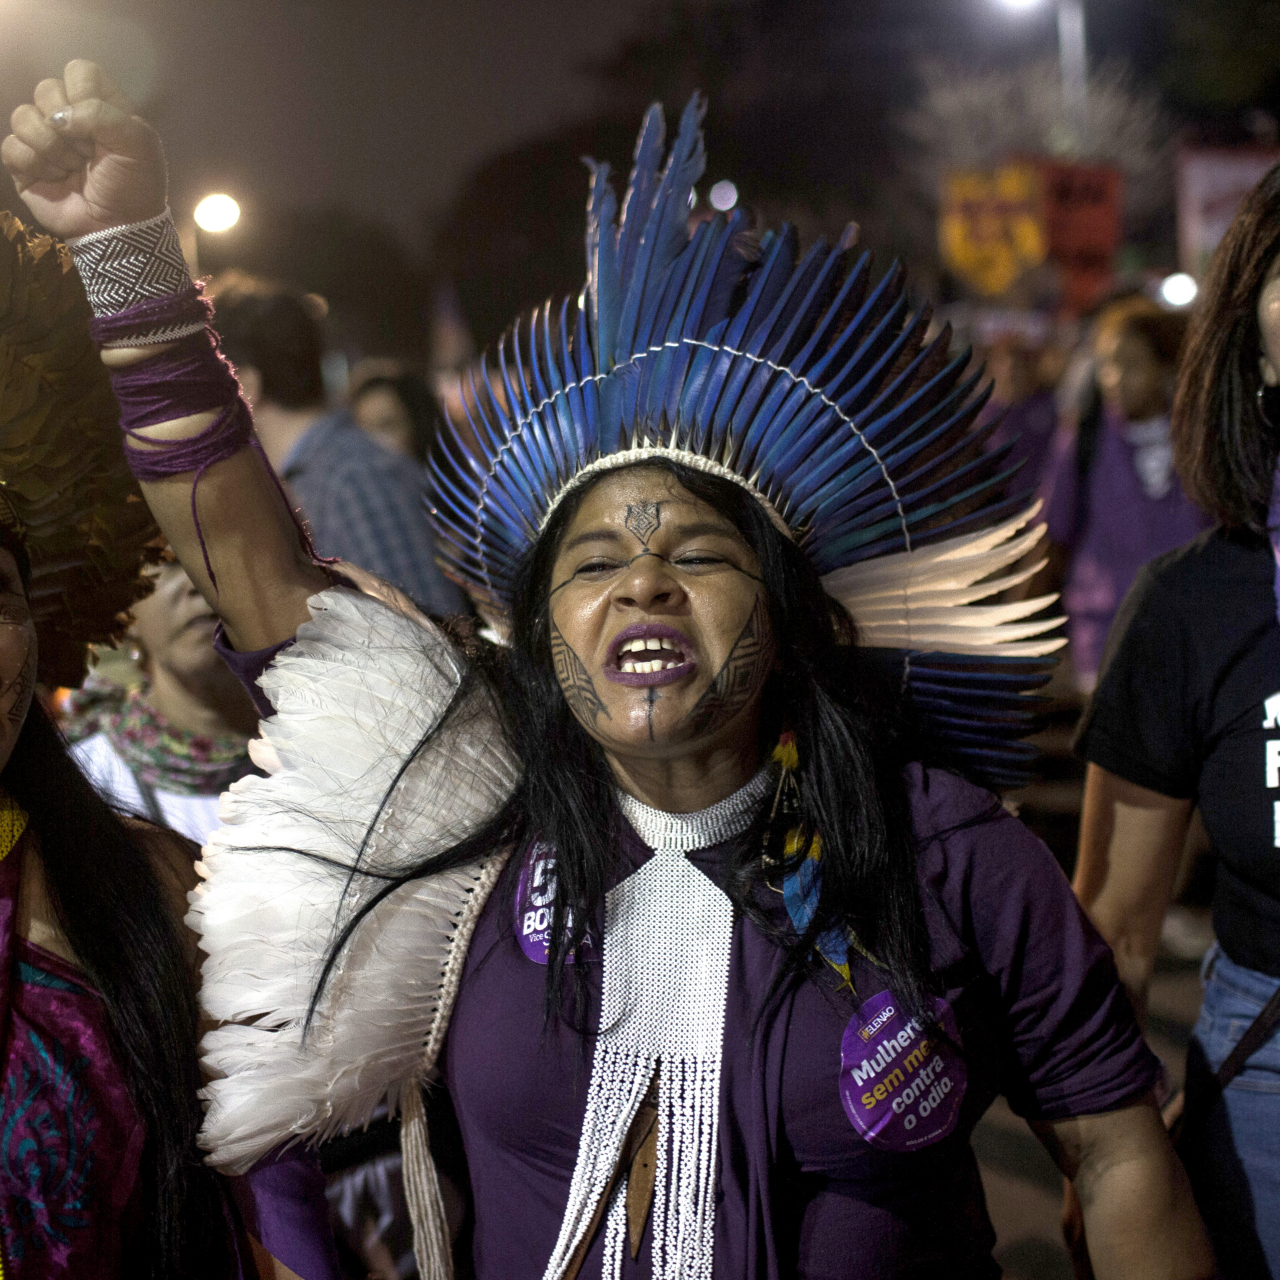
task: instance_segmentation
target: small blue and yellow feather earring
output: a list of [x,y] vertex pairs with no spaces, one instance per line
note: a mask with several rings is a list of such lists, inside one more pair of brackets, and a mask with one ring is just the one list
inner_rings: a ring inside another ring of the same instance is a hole
[[[781,735],[771,757],[781,768],[765,839],[767,849],[774,824],[779,815],[792,823],[785,839],[783,861],[790,862],[800,852],[807,838],[803,827],[797,823],[800,795],[796,775],[799,765],[799,754],[794,732],[786,731]],[[801,934],[807,929],[817,908],[821,886],[821,862],[823,846],[820,834],[814,832],[808,840],[807,855],[783,878],[782,893],[792,926]],[[815,943],[819,956],[852,987],[849,953],[851,949],[876,964],[874,959],[846,929],[834,926],[818,937]],[[777,865],[780,860],[770,858],[766,852],[766,865]]]

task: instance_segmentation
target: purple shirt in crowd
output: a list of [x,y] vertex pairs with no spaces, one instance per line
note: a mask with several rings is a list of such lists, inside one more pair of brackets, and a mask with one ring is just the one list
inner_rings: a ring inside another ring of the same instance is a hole
[[1191,540],[1212,523],[1185,495],[1175,474],[1162,497],[1150,497],[1139,475],[1135,447],[1122,433],[1126,425],[1110,410],[1105,411],[1088,476],[1086,500],[1081,502],[1075,435],[1059,432],[1042,481],[1049,537],[1072,552],[1063,593],[1075,670],[1090,683],[1098,671],[1107,635],[1120,604],[1141,567],[1150,560]]
[[999,417],[999,422],[986,443],[990,452],[1008,443],[1012,446],[1005,462],[1005,467],[1022,464],[1012,482],[1015,488],[1034,488],[1038,486],[1051,453],[1057,422],[1057,409],[1054,393],[1050,390],[1040,390],[1011,406],[991,401],[981,417],[984,423]]

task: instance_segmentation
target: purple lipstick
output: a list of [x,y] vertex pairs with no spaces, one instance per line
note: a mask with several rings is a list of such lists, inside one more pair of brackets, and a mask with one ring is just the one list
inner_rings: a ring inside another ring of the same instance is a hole
[[611,642],[603,675],[612,682],[632,686],[653,686],[670,684],[683,678],[696,669],[697,663],[692,642],[680,632],[665,624],[643,623],[626,627]]

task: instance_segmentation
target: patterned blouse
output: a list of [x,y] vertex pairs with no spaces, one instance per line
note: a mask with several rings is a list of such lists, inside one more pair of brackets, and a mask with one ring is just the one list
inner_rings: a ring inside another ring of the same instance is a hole
[[105,1006],[77,968],[16,934],[15,921],[24,850],[21,844],[0,861],[0,1214],[0,1258],[3,1280],[30,1280],[55,1275],[73,1275],[79,1280],[103,1280],[118,1276],[131,1238],[144,1224],[139,1221],[139,1170],[146,1134],[112,1053]]

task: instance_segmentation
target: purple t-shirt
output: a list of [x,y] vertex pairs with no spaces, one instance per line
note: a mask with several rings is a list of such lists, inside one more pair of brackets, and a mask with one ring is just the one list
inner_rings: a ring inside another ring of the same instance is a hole
[[1051,450],[1057,423],[1056,401],[1052,390],[1040,390],[1011,406],[991,401],[980,419],[985,423],[999,417],[999,422],[986,443],[989,452],[1009,443],[1011,447],[1004,465],[1008,467],[1022,464],[1012,482],[1013,487],[1034,489],[1039,485]]
[[[892,1006],[881,971],[853,956],[851,993],[829,970],[785,989],[762,1010],[783,953],[754,923],[738,919],[733,932],[722,1066],[714,1275],[719,1280],[870,1280],[924,1273],[995,1280],[1000,1274],[970,1132],[999,1093],[1027,1119],[1050,1121],[1111,1110],[1139,1100],[1157,1081],[1160,1066],[1143,1041],[1106,945],[1086,919],[1049,850],[986,792],[952,775],[911,765],[908,775],[931,960],[942,986],[937,1013],[952,1044],[931,1045]],[[581,1032],[543,1020],[546,969],[536,944],[548,851],[537,846],[512,859],[481,915],[470,948],[440,1065],[462,1135],[474,1206],[473,1258],[477,1280],[541,1274],[557,1239],[578,1150],[599,1015],[599,964],[584,963],[589,1001]],[[283,647],[239,655],[218,643],[223,656],[249,686]],[[612,882],[623,880],[653,854],[627,827]],[[636,1260],[623,1257],[627,1280],[647,1280],[651,1273],[651,1220]],[[693,864],[716,880],[724,846],[689,854]],[[598,1232],[580,1274],[587,1279],[602,1273],[603,1233]],[[788,927],[780,894],[763,904],[777,927]]]
[[[1048,1120],[1106,1111],[1136,1101],[1154,1085],[1159,1066],[1142,1041],[1107,947],[1087,922],[1049,851],[986,793],[951,775],[911,767],[914,824],[921,841],[920,875],[935,967],[942,977],[941,1022],[956,1043],[919,1049],[922,1036],[894,1012],[882,975],[865,960],[853,965],[854,995],[829,972],[791,987],[761,1011],[782,953],[757,926],[740,918],[734,928],[722,1072],[715,1267],[717,1278],[868,1280],[893,1275],[999,1276],[970,1132],[999,1092],[1027,1118]],[[475,1208],[474,1259],[478,1280],[541,1273],[557,1238],[577,1155],[599,1009],[599,965],[586,962],[590,1000],[584,1036],[560,1024],[543,1028],[544,967],[521,942],[532,904],[498,886],[482,914],[470,950],[441,1065],[463,1136]],[[617,880],[641,865],[652,853],[629,830],[620,853]],[[624,1258],[623,1273],[634,1280],[650,1276],[650,1226],[637,1259]],[[691,853],[694,864],[716,879],[724,847]],[[581,1275],[601,1275],[603,1232],[592,1245]],[[513,878],[546,854],[538,848],[509,864]]]
[[1042,487],[1049,538],[1072,551],[1063,594],[1075,668],[1085,676],[1096,676],[1110,627],[1122,601],[1143,564],[1191,540],[1210,525],[1209,519],[1186,497],[1175,475],[1165,496],[1153,499],[1145,492],[1135,464],[1135,447],[1121,435],[1121,423],[1111,411],[1104,413],[1089,471],[1087,502],[1081,504],[1075,435],[1059,432],[1045,471]]

